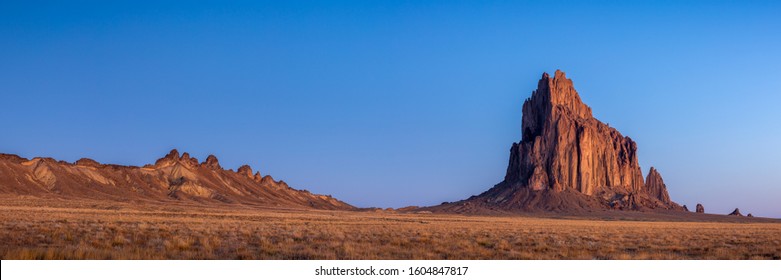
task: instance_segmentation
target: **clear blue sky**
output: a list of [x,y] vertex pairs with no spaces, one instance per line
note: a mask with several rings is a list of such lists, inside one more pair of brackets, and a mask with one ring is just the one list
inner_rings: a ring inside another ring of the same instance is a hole
[[736,208],[759,215],[781,217],[781,4],[776,1],[685,1],[527,2],[390,1],[246,3],[200,2],[86,1],[4,1],[0,3],[0,151],[28,157],[47,156],[70,161],[86,156],[105,163],[140,165],[153,162],[173,147],[202,159],[213,152],[228,169],[245,163],[299,188],[332,195],[358,206],[400,207],[458,200],[488,189],[503,179],[511,143],[520,139],[521,104],[530,94],[543,71],[565,70],[597,117],[637,141],[644,174],[652,165],[661,171],[674,200],[691,207],[701,201],[708,212],[727,213]]

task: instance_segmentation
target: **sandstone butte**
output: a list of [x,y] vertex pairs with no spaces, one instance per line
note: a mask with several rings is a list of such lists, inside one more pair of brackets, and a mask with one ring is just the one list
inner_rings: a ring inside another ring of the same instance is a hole
[[503,181],[479,195],[461,201],[430,207],[432,211],[461,212],[480,212],[486,209],[500,211],[545,211],[564,212],[605,209],[653,211],[651,210],[686,211],[683,207],[672,201],[659,171],[652,167],[644,180],[638,161],[637,145],[631,138],[624,136],[617,130],[593,117],[591,108],[583,103],[571,80],[567,78],[564,72],[557,70],[552,78],[545,72],[531,96],[522,105],[521,141],[511,145],[508,167]]
[[175,149],[154,163],[142,167],[102,164],[90,159],[84,158],[72,163],[46,158],[34,158],[30,160],[14,155],[0,153],[0,194],[46,198],[62,198],[116,201],[136,203],[168,203],[177,202],[187,204],[260,207],[342,210],[351,210],[356,208],[328,195],[317,195],[305,190],[297,190],[290,187],[283,181],[276,181],[269,175],[262,176],[259,171],[254,173],[248,165],[241,166],[236,172],[223,169],[214,155],[209,155],[205,161],[200,162],[187,153],[181,154]]

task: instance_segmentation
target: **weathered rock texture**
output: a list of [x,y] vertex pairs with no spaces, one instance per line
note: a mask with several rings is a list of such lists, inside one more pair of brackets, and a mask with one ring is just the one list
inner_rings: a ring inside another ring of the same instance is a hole
[[187,153],[180,156],[178,151],[174,149],[164,157],[157,160],[155,164],[142,167],[102,164],[90,159],[80,159],[73,164],[48,158],[35,158],[30,160],[14,155],[0,154],[0,194],[61,198],[78,198],[141,202],[169,202],[174,201],[207,204],[212,203],[267,207],[333,209],[347,210],[355,208],[330,196],[313,194],[308,191],[291,189],[284,181],[276,181],[268,175],[261,178],[259,173],[252,174],[252,169],[247,165],[242,166],[235,172],[222,169],[216,157],[211,155],[201,164]]
[[696,207],[696,213],[703,213],[705,212],[704,207],[702,204],[697,204]]
[[656,169],[651,168],[645,182],[637,159],[637,144],[630,138],[624,136],[615,129],[593,117],[591,108],[583,103],[571,80],[566,77],[565,73],[557,70],[553,78],[544,73],[531,97],[525,100],[522,109],[522,140],[511,147],[509,163],[504,180],[493,188],[480,195],[461,202],[446,204],[438,208],[465,212],[471,207],[485,207],[502,209],[541,210],[561,211],[582,209],[605,208],[632,210],[656,209],[683,210],[681,206],[671,201],[662,177]]

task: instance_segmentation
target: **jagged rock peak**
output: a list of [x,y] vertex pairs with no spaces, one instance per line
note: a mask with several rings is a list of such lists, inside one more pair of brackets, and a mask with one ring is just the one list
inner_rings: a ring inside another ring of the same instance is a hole
[[216,156],[212,155],[209,155],[206,159],[201,165],[209,168],[216,169],[221,169],[221,167],[218,160]]
[[169,153],[155,162],[155,166],[159,167],[164,165],[167,163],[169,163],[177,161],[180,159],[180,155],[177,149],[172,149]]
[[527,99],[532,101],[530,105],[533,105],[537,110],[527,112],[525,103],[523,112],[524,118],[528,115],[536,117],[540,114],[546,115],[550,114],[552,110],[559,106],[570,111],[580,118],[592,118],[592,109],[583,103],[578,93],[575,89],[572,80],[568,79],[563,71],[557,69],[553,78],[544,72],[542,77],[538,82],[538,88],[532,93],[532,97]]
[[645,181],[645,190],[650,196],[658,199],[664,203],[667,204],[671,203],[667,188],[659,172],[653,167],[651,167],[648,173],[647,177]]
[[591,109],[582,102],[570,79],[566,78],[564,72],[557,70],[553,79],[546,74],[539,80],[538,87],[523,104],[522,129],[522,138],[520,142],[513,144],[507,171],[504,182],[510,186],[524,186],[534,190],[542,190],[551,189],[555,191],[570,189],[588,195],[594,194],[599,187],[619,188],[628,192],[639,192],[644,184],[636,153],[637,147],[635,142],[592,117]]
[[261,184],[276,184],[276,183],[273,178],[269,175],[265,175],[267,176],[263,176],[261,180]]
[[238,168],[237,173],[245,176],[251,178],[253,177],[252,168],[248,165],[243,165]]
[[522,104],[521,140],[512,144],[504,180],[483,193],[458,202],[429,207],[437,211],[475,212],[500,210],[507,211],[546,211],[577,212],[596,209],[637,210],[641,211],[660,210],[684,211],[683,207],[671,201],[662,177],[656,169],[652,168],[648,175],[648,186],[639,165],[637,143],[617,130],[593,117],[591,108],[583,103],[572,82],[563,71],[557,70],[553,77],[543,72],[536,89]]
[[734,211],[727,215],[736,216],[743,216],[738,208],[737,207]]
[[256,171],[256,172],[253,177],[253,180],[257,182],[261,182],[262,178],[262,177],[259,171]]
[[186,163],[191,166],[198,166],[198,160],[195,158],[190,156],[189,153],[185,152],[186,153],[183,153],[180,159],[181,161]]
[[180,157],[180,155],[177,149],[173,149],[163,158],[170,159],[179,159]]

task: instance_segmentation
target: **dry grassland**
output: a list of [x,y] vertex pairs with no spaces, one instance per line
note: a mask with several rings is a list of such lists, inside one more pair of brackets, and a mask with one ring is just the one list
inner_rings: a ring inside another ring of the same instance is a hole
[[0,258],[5,259],[777,259],[781,259],[781,223],[669,222],[578,220],[526,217],[484,217],[451,215],[357,212],[237,209],[231,210],[185,207],[155,207],[139,208],[129,205],[119,207],[85,203],[76,205],[64,204],[57,208],[4,202],[0,207]]

